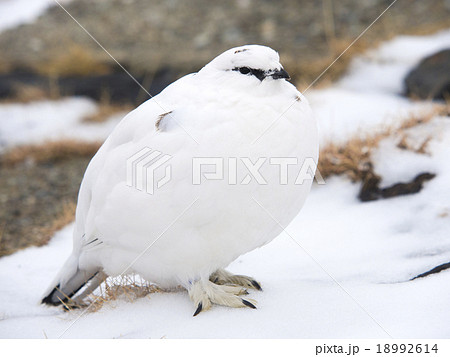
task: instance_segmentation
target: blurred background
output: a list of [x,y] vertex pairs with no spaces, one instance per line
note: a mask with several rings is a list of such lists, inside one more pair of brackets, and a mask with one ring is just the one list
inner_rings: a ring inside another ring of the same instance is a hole
[[[73,220],[77,192],[87,163],[111,130],[124,114],[149,98],[134,81],[81,27],[82,26],[125,68],[153,95],[181,76],[199,69],[217,55],[231,47],[253,43],[267,45],[279,51],[282,61],[299,89],[304,89],[364,30],[392,3],[386,0],[283,0],[279,1],[245,0],[221,1],[199,0],[186,1],[176,0],[76,0],[60,2],[67,12],[51,0],[0,0],[0,238],[0,255],[7,255],[27,246],[45,244],[54,232]],[[399,0],[315,84],[314,88],[325,88],[345,75],[352,58],[398,35],[429,35],[450,27],[450,0]],[[327,175],[346,173],[347,168],[333,166],[340,149],[335,147],[326,162],[334,167],[323,167]],[[406,87],[403,94],[429,98],[430,93],[409,92]],[[361,173],[353,173],[353,179],[357,181]]]

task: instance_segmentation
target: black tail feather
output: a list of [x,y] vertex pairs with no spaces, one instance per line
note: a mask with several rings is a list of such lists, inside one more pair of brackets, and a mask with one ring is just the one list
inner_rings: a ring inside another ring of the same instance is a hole
[[77,271],[77,273],[66,285],[66,286],[61,288],[60,283],[46,296],[41,300],[41,303],[54,306],[57,306],[67,302],[82,288],[92,279],[99,273],[97,272],[86,279],[80,279],[80,275],[86,275],[85,272]]

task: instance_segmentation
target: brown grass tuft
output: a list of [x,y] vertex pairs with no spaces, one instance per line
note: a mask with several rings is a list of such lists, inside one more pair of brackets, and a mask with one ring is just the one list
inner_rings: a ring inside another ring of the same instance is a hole
[[42,162],[51,162],[63,160],[69,157],[79,156],[84,157],[92,157],[97,151],[102,144],[99,142],[86,142],[74,140],[66,140],[62,141],[52,141],[36,145],[28,145],[16,147],[8,151],[0,157],[0,165],[11,166],[22,162],[29,161],[37,163]]
[[99,104],[97,109],[95,113],[87,116],[83,118],[83,122],[92,123],[98,123],[103,122],[109,119],[112,115],[117,114],[123,112],[128,112],[135,108],[130,104],[114,104],[110,102],[103,102],[102,100]]
[[[328,42],[328,55],[323,55],[319,57],[298,59],[290,57],[288,53],[282,55],[283,60],[297,87],[302,91],[308,87],[338,56],[342,55],[326,72],[314,85],[315,88],[322,88],[328,86],[345,74],[351,61],[356,55],[360,55],[364,53],[369,49],[375,49],[381,44],[394,38],[400,34],[404,35],[421,36],[430,35],[448,28],[448,21],[444,20],[431,23],[421,24],[402,29],[401,33],[391,30],[399,27],[395,24],[395,19],[388,16],[382,18],[382,23],[384,20],[384,27],[373,28],[351,46],[347,49],[348,46],[354,41],[356,37],[339,37],[334,31],[333,16],[329,14],[324,17],[324,25],[327,44]],[[324,9],[325,13],[331,9]]]
[[106,74],[110,72],[110,67],[106,63],[99,59],[97,55],[90,49],[77,44],[71,44],[66,51],[60,52],[49,61],[36,65],[35,68],[38,73],[49,76],[82,76],[94,74]]
[[318,169],[324,179],[333,175],[346,175],[354,182],[362,180],[362,172],[367,171],[370,167],[370,158],[371,150],[376,147],[382,137],[381,135],[376,137],[370,137],[366,138],[355,137],[351,139],[346,143],[341,145],[340,144],[330,143],[320,150],[320,157],[318,165]]
[[371,155],[373,150],[377,148],[380,141],[393,135],[400,135],[400,140],[398,145],[404,145],[404,149],[411,150],[420,153],[425,153],[427,144],[430,140],[429,136],[417,147],[413,148],[410,144],[406,144],[405,133],[408,129],[427,123],[437,115],[441,115],[447,111],[446,107],[441,105],[435,105],[432,110],[419,114],[413,114],[396,127],[392,126],[376,132],[376,133],[363,136],[355,136],[343,144],[330,143],[324,146],[320,151],[320,157],[318,165],[318,170],[324,179],[333,175],[345,175],[350,178],[353,182],[363,181],[367,179],[368,173],[373,174],[372,170]]
[[72,299],[69,298],[67,302],[63,303],[65,310],[71,310],[81,308],[87,308],[89,312],[95,312],[99,310],[107,303],[121,299],[131,302],[157,292],[163,292],[156,285],[149,283],[141,278],[134,275],[126,275],[107,279],[107,280],[100,285],[98,293],[90,295],[82,301],[76,298]]
[[74,221],[76,208],[76,203],[72,201],[66,201],[58,215],[54,219],[49,226],[36,227],[36,233],[35,231],[36,236],[42,237],[41,242],[47,242],[53,237],[55,233],[63,228],[70,223]]
[[[282,53],[283,62],[285,67],[291,75],[295,84],[300,91],[304,91],[325,69],[333,63],[336,59],[349,45],[354,39],[339,39],[335,38],[329,48],[329,53],[319,58],[306,58],[302,59],[294,58],[287,53]],[[362,37],[346,51],[326,72],[314,85],[315,88],[320,88],[328,86],[334,81],[340,78],[346,71],[350,62],[355,55],[361,54],[373,46],[373,42],[365,41]]]
[[[10,102],[17,103],[17,102],[24,103],[28,103],[33,101],[37,101],[49,98],[48,93],[42,88],[35,85],[30,85],[22,83],[16,83],[14,86],[14,100],[10,99],[7,99],[6,102]],[[4,102],[6,101],[1,101]]]

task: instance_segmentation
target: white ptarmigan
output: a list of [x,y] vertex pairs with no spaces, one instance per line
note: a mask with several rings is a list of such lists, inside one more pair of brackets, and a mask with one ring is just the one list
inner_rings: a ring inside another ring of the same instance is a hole
[[[299,212],[310,190],[313,177],[299,180],[305,162],[318,162],[318,135],[316,123],[306,99],[289,81],[289,76],[280,63],[278,53],[266,46],[249,45],[231,49],[218,56],[198,72],[181,78],[131,112],[119,123],[89,164],[80,187],[73,238],[73,251],[41,302],[54,305],[92,291],[108,276],[135,273],[163,288],[184,287],[197,308],[194,315],[209,308],[213,303],[233,307],[255,307],[256,301],[241,297],[247,288],[262,289],[254,278],[230,273],[223,269],[241,255],[271,242]],[[150,178],[152,164],[162,156],[169,158],[165,165],[154,170],[155,185]],[[154,190],[139,189],[138,180],[155,186]]]

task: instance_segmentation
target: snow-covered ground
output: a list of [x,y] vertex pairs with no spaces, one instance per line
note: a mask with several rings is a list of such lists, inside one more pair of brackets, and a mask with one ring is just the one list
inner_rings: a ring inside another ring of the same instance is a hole
[[66,139],[75,139],[85,141],[90,141],[105,140],[106,138],[121,119],[125,113],[119,113],[114,115],[106,121],[99,123],[91,123],[82,121],[84,118],[95,113],[97,109],[95,102],[86,98],[74,98],[76,97],[53,101],[47,100],[23,104],[0,104],[0,151],[18,145],[42,143],[46,141],[52,141]]
[[443,48],[450,48],[450,31],[446,30],[431,36],[422,37],[412,36],[400,36],[365,54],[353,60],[350,66],[350,73],[331,87],[321,90],[311,90],[306,93],[315,114],[319,120],[321,132],[321,142],[325,143],[330,141],[343,142],[351,135],[363,132],[375,131],[387,125],[399,125],[402,118],[408,118],[410,114],[429,109],[432,104],[424,102],[414,102],[400,95],[404,92],[403,80],[409,71],[425,57],[434,53]]
[[[22,24],[28,23],[33,21],[43,13],[51,6],[55,6],[56,2],[53,0],[0,0],[0,31],[6,30]],[[59,0],[62,5],[72,0]]]
[[[397,149],[393,138],[384,139],[374,156],[375,169],[386,185],[410,179],[420,172],[429,171],[437,174],[418,194],[364,203],[357,200],[359,186],[341,177],[328,178],[326,185],[314,187],[302,212],[280,236],[268,245],[241,257],[229,267],[230,271],[254,276],[262,283],[264,292],[251,292],[250,297],[258,300],[258,309],[232,309],[216,306],[193,319],[193,305],[185,292],[155,293],[131,302],[125,298],[107,303],[100,310],[77,317],[83,311],[63,312],[58,308],[50,308],[39,305],[41,295],[71,251],[71,226],[63,228],[46,247],[28,249],[0,259],[0,337],[55,337],[116,338],[181,338],[224,337],[247,338],[405,338],[448,338],[450,334],[449,284],[450,270],[412,281],[408,279],[450,260],[450,123],[448,117],[436,117],[429,123],[413,128],[407,133],[411,140],[432,136],[425,154]],[[310,90],[307,94],[318,117],[324,142],[332,140],[342,141],[358,132],[376,130],[380,126],[430,106],[429,103],[414,102],[400,96],[402,76],[423,56],[450,44],[450,30],[436,35],[418,38],[408,37],[398,38],[354,61],[349,74],[329,89]]]

